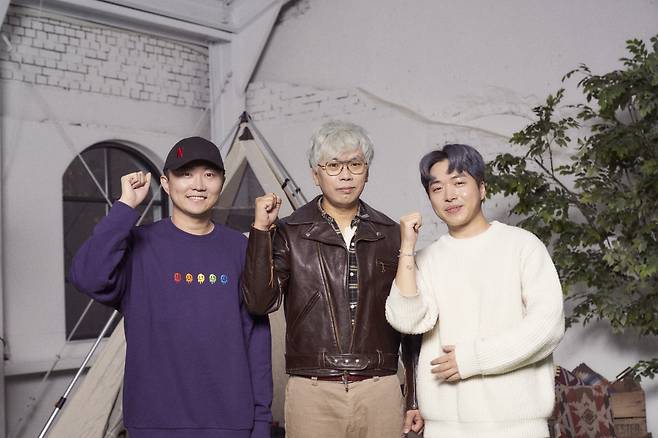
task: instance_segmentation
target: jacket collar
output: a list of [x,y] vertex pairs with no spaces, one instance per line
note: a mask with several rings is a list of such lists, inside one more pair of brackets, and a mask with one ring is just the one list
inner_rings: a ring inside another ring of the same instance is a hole
[[[289,225],[309,225],[303,232],[302,237],[324,243],[344,246],[344,241],[332,228],[322,216],[318,206],[320,195],[298,209],[282,221]],[[376,230],[382,226],[393,226],[397,224],[385,215],[375,210],[363,201],[361,201],[361,207],[360,224],[355,235],[355,241],[364,240],[374,241],[385,237],[383,232]]]

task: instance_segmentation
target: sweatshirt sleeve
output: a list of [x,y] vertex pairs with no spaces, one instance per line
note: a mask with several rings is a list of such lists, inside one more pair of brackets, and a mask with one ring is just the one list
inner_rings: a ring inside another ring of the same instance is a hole
[[547,250],[541,241],[535,238],[536,242],[521,259],[521,278],[522,296],[525,306],[525,315],[518,325],[497,334],[468,342],[458,343],[455,347],[456,360],[461,377],[466,378],[476,375],[502,374],[542,360],[551,354],[561,340],[565,329],[562,291],[557,272]]
[[422,274],[421,270],[417,266],[416,271],[417,294],[413,296],[403,296],[400,292],[395,281],[392,284],[390,293],[387,299],[385,311],[387,320],[391,326],[401,333],[414,334],[422,334],[432,329],[436,324],[438,317],[438,307],[435,296],[430,286],[426,283]]
[[116,202],[105,217],[95,227],[91,237],[80,247],[73,259],[70,274],[71,281],[79,291],[104,304],[110,305],[117,308],[123,296],[126,285],[126,273],[123,266],[131,245],[131,232],[139,217],[138,211],[121,202]]
[[244,305],[241,308],[242,321],[247,333],[247,344],[249,365],[252,382],[252,388],[254,403],[254,425],[250,438],[270,438],[272,417],[271,406],[273,394],[271,351],[271,337],[269,319],[267,315],[260,316],[250,315]]

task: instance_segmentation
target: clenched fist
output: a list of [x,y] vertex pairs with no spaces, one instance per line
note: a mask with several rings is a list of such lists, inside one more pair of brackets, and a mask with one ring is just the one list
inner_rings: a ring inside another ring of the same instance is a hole
[[416,245],[419,230],[422,225],[422,218],[420,212],[413,212],[401,217],[400,220],[401,253],[413,253]]
[[254,228],[264,231],[267,231],[270,227],[277,219],[279,210],[281,205],[282,199],[274,193],[270,193],[255,199],[255,209]]
[[119,201],[120,201],[133,208],[137,207],[146,197],[149,190],[151,179],[151,172],[145,174],[141,171],[128,174],[121,177],[121,186],[122,192]]

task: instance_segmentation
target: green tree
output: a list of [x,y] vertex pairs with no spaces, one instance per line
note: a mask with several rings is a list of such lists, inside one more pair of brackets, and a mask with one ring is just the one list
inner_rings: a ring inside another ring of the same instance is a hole
[[[584,94],[584,103],[565,107],[572,116],[559,116],[557,111],[564,96],[564,88],[548,97],[545,104],[533,109],[538,120],[512,136],[511,143],[521,147],[523,155],[501,154],[488,164],[488,194],[516,195],[511,213],[521,216],[520,226],[534,232],[550,247],[568,299],[573,301],[574,307],[568,323],[579,322],[585,324],[593,318],[607,320],[615,331],[634,330],[642,336],[658,336],[658,36],[651,38],[650,51],[642,40],[627,40],[628,57],[621,59],[624,68],[596,76],[585,64],[568,73],[563,80],[579,76],[578,88]],[[635,367],[636,376],[654,377],[658,372],[658,357],[640,361]],[[572,154],[568,160],[559,162],[556,158],[558,148]]]

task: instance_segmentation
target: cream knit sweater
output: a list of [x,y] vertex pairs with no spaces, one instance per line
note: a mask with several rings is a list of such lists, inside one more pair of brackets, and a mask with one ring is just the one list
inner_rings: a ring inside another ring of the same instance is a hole
[[[424,333],[418,368],[417,389],[420,410],[426,422],[425,438],[522,438],[548,437],[547,419],[551,414],[554,402],[554,373],[551,354],[563,336],[564,330],[563,299],[557,272],[543,243],[532,233],[494,221],[485,232],[471,238],[458,239],[445,235],[419,253],[416,260],[418,295],[403,298],[394,282],[386,304],[386,315],[390,324],[400,332],[417,334]],[[458,367],[462,380],[455,383],[440,382],[431,373],[431,360],[441,356],[443,345],[454,345]]]

